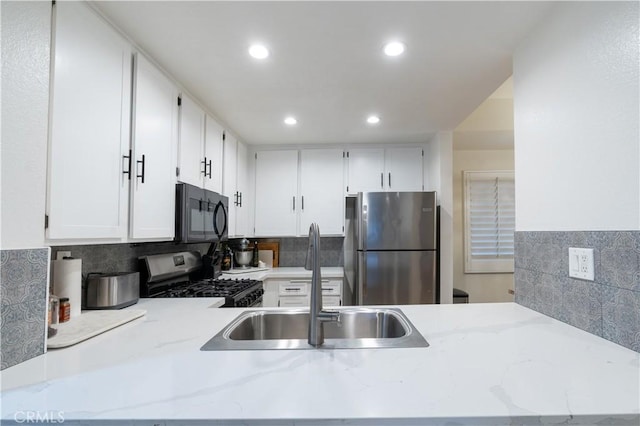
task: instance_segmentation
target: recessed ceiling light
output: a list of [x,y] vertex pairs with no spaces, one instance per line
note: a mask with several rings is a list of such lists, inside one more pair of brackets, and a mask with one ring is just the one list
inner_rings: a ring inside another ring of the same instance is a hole
[[380,118],[378,116],[372,115],[367,118],[367,123],[372,124],[376,124],[380,122]]
[[290,126],[297,124],[297,121],[295,117],[289,116],[284,119],[284,123]]
[[384,53],[388,56],[396,56],[400,55],[404,52],[405,48],[404,44],[400,42],[391,42],[387,44],[386,44],[384,48]]
[[264,59],[268,57],[269,56],[269,52],[267,48],[263,45],[256,44],[249,47],[249,53],[253,58],[260,59]]

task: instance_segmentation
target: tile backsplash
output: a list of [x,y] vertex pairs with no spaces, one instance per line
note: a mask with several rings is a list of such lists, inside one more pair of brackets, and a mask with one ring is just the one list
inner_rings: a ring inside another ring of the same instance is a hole
[[0,369],[2,370],[42,354],[45,350],[46,317],[47,313],[46,305],[48,284],[50,248],[35,248],[37,249],[0,250],[0,298],[1,302],[0,313],[1,317],[0,330]]
[[[69,246],[60,246],[52,247],[51,257],[55,259],[57,251],[70,251],[73,258],[82,258],[82,272],[83,276],[91,272],[129,272],[138,270],[138,257],[148,255],[184,251],[199,251],[202,255],[209,249],[209,243],[193,244],[179,244],[168,242],[166,243],[120,244]],[[271,241],[279,241],[279,267],[304,267],[306,258],[308,237],[293,238],[268,239]],[[321,266],[343,266],[343,237],[321,237]],[[240,239],[232,239],[231,244]]]
[[[515,232],[515,302],[636,351],[640,352],[640,231],[596,231],[540,232]],[[595,280],[591,281],[569,278],[568,247],[594,248]]]
[[57,251],[70,251],[72,257],[82,259],[82,271],[83,277],[92,272],[114,273],[115,272],[132,272],[138,270],[138,257],[148,255],[159,254],[183,251],[198,251],[202,254],[208,250],[209,243],[189,244],[178,244],[171,242],[164,243],[117,244],[66,246],[60,246],[52,247],[52,258],[56,258]]
[[[284,267],[305,267],[308,244],[308,237],[292,238],[281,238],[279,249],[279,266]],[[344,265],[343,246],[344,237],[321,237],[320,246],[320,260],[321,266],[327,267]]]

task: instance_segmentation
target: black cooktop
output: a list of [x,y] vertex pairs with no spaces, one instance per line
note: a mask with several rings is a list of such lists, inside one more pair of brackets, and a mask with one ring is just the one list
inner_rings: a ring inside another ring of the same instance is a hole
[[256,306],[261,302],[263,292],[262,281],[246,279],[204,279],[197,281],[188,281],[176,283],[166,288],[148,295],[148,297],[157,298],[174,298],[197,297],[221,297],[226,299],[223,307],[243,307]]
[[190,281],[178,283],[162,292],[155,295],[152,297],[232,297],[252,288],[257,286],[261,287],[262,281],[243,279],[245,280],[219,279],[204,279],[197,281]]

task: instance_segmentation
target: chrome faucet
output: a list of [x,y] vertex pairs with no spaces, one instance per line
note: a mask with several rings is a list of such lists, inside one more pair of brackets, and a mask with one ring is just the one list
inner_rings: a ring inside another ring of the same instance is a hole
[[340,322],[340,315],[338,311],[326,311],[322,309],[322,285],[319,254],[320,252],[320,234],[318,224],[312,223],[309,230],[309,241],[305,269],[313,271],[312,272],[309,325],[308,339],[308,343],[313,346],[321,346],[324,342],[324,322]]

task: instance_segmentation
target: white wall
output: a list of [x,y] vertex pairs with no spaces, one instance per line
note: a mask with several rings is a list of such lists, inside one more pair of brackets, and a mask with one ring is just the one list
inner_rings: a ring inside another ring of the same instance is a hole
[[427,145],[425,152],[425,180],[424,185],[425,191],[437,191],[440,208],[440,279],[441,303],[452,303],[453,279],[453,194],[452,189],[453,135],[451,131],[438,133]]
[[516,231],[637,230],[640,224],[639,73],[639,2],[567,2],[559,4],[519,47],[514,56],[515,161],[516,181]]
[[2,1],[1,8],[2,63],[1,150],[1,180],[0,249],[11,249],[44,246],[44,218],[46,194],[46,171],[49,93],[49,70],[51,19],[51,2],[18,2]]
[[[493,274],[464,274],[464,200],[463,171],[500,170],[513,170],[514,164],[514,150],[453,150],[453,254],[453,286],[469,293],[469,303],[502,302],[513,302],[513,296],[507,292],[514,287],[513,273]],[[454,132],[454,143],[455,145],[456,132]]]

